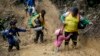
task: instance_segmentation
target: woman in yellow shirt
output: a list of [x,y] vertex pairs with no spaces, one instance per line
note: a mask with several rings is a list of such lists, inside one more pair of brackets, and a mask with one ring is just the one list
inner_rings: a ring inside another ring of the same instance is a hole
[[64,33],[66,38],[70,33],[72,34],[70,38],[66,40],[65,41],[65,46],[69,44],[70,39],[72,39],[74,46],[78,45],[77,44],[77,43],[78,29],[79,18],[78,13],[78,8],[75,7],[71,8],[70,14],[65,18],[64,27]]

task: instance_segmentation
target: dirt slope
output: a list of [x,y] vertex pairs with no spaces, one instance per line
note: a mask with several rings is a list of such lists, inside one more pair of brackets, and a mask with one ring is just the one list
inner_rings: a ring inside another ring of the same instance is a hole
[[[100,39],[98,38],[99,39],[89,38],[80,38],[79,45],[79,49],[71,49],[71,46],[69,51],[65,51],[63,50],[60,52],[57,53],[53,50],[55,49],[53,45],[53,41],[55,37],[53,33],[55,29],[59,27],[60,23],[59,23],[60,21],[58,20],[59,14],[58,10],[56,9],[54,5],[52,5],[50,1],[46,0],[45,0],[42,5],[44,9],[45,8],[47,12],[46,18],[46,22],[48,30],[48,32],[45,32],[45,39],[47,39],[46,43],[42,44],[39,44],[41,43],[35,44],[33,41],[34,36],[35,38],[35,32],[34,34],[32,29],[32,32],[21,33],[20,35],[21,35],[20,37],[21,41],[22,41],[20,45],[21,45],[21,50],[19,51],[13,50],[13,52],[7,52],[7,46],[4,46],[3,49],[0,50],[0,51],[4,51],[0,53],[3,53],[1,54],[0,55],[1,56],[100,56],[100,48],[99,50],[100,44],[99,46],[100,41],[99,41]],[[24,23],[23,27],[26,26],[27,26],[27,18],[26,18],[22,21],[25,21],[22,23]],[[63,46],[60,48],[63,49]]]

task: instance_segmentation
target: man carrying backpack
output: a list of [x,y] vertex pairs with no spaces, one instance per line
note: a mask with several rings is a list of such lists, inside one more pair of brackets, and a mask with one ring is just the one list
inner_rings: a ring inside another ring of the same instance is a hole
[[40,40],[42,44],[44,40],[43,38],[44,36],[43,30],[45,29],[45,17],[46,11],[45,10],[41,10],[41,12],[31,17],[28,22],[29,26],[32,28],[36,31],[36,38],[34,40],[35,43],[37,43],[40,36]]
[[[0,18],[0,32],[4,30],[6,28],[4,26],[5,20]],[[6,40],[5,36],[3,35],[2,34],[3,40]]]
[[37,43],[40,36],[40,40],[42,44],[44,41],[44,35],[43,31],[45,28],[45,17],[44,17],[46,13],[45,10],[41,10],[41,11],[38,17],[35,21],[36,25],[35,24],[34,29],[36,32],[36,38],[34,40],[35,43]]
[[64,27],[65,37],[66,37],[71,33],[72,33],[71,37],[69,39],[65,40],[65,46],[69,44],[70,39],[72,39],[74,46],[78,45],[77,44],[77,40],[78,32],[78,25],[79,21],[78,14],[79,10],[78,12],[78,8],[74,7],[72,8],[71,9],[70,14],[65,18]]
[[74,46],[76,49],[77,43],[78,33],[78,29],[83,29],[87,26],[85,25],[92,23],[83,19],[83,18],[79,13],[79,11],[77,7],[72,7],[69,12],[66,13],[67,16],[65,18],[63,22],[64,26],[65,37],[66,37],[71,33],[72,34],[71,37],[67,40],[65,40],[65,46],[69,44],[70,39],[72,39],[73,44],[73,48]]

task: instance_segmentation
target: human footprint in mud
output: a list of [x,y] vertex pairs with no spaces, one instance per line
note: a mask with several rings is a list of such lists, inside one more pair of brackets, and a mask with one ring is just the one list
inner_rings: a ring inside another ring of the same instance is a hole
[[2,32],[3,35],[6,36],[7,39],[9,44],[8,51],[10,52],[12,49],[14,45],[18,51],[19,49],[20,51],[20,46],[19,45],[20,41],[18,37],[19,36],[18,32],[26,32],[28,30],[24,29],[21,29],[17,27],[16,28],[16,23],[18,22],[14,21],[11,21],[10,24],[10,29],[7,29],[3,31]]

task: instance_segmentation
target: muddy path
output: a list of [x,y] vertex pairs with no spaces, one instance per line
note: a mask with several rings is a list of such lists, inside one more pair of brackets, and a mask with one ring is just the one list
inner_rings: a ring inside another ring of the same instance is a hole
[[[54,38],[55,40],[54,31],[55,29],[60,27],[59,14],[59,12],[56,8],[49,0],[45,0],[41,6],[45,6],[43,7],[47,12],[46,16],[45,19],[46,17],[46,22],[48,30],[49,31],[45,32],[45,36],[44,37],[47,41],[45,43],[41,44],[42,43],[35,44],[33,41],[33,40],[35,37],[35,33],[32,28],[30,32],[22,33],[20,33],[21,44],[20,45],[21,49],[18,51],[14,48],[13,52],[7,52],[7,47],[9,47],[5,44],[7,44],[6,41],[3,45],[2,49],[0,51],[3,51],[1,52],[0,52],[0,56],[100,56],[100,48],[99,50],[100,46],[99,44],[100,42],[98,37],[98,39],[92,38],[87,38],[87,39],[84,37],[80,37],[80,41],[78,41],[79,48],[77,49],[75,49],[71,48],[71,44],[70,46],[70,50],[68,51],[69,50],[64,50],[64,48],[63,43],[61,49],[63,49],[59,52],[55,52],[55,48],[53,44]],[[27,22],[28,18],[26,17],[25,16],[24,20],[23,20],[21,25],[24,27],[28,28]],[[25,13],[23,10],[23,14]]]

